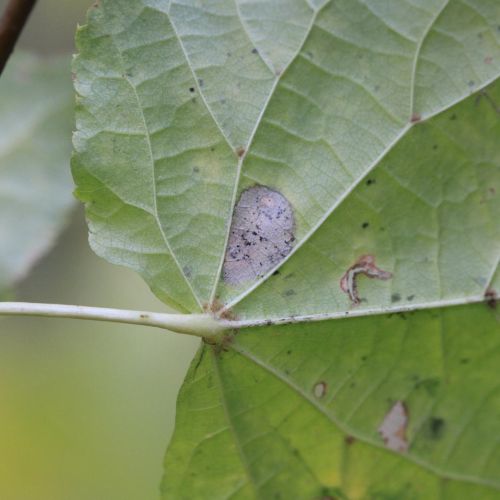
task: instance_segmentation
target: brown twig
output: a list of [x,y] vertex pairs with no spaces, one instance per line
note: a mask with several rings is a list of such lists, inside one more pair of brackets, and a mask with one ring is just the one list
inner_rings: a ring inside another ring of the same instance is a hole
[[9,0],[0,20],[0,74],[2,73],[9,58],[33,8],[37,0]]

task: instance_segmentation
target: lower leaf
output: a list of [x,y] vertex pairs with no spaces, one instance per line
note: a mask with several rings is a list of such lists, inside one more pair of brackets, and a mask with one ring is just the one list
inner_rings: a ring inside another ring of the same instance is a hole
[[165,460],[165,475],[162,487],[163,498],[187,499],[258,498],[294,499],[369,498],[425,499],[498,498],[500,487],[500,386],[498,376],[500,357],[500,329],[494,304],[471,305],[400,314],[241,330],[222,349],[204,344],[193,362],[179,397],[176,430]]

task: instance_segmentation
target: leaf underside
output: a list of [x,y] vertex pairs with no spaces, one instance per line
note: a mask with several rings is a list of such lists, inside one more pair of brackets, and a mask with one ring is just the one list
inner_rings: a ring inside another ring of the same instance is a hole
[[72,183],[68,168],[71,151],[70,135],[73,111],[73,97],[68,71],[68,60],[43,61],[27,54],[20,54],[11,59],[0,81],[0,241],[0,292],[5,291],[24,276],[37,259],[43,255],[59,233],[67,218],[68,210],[73,206]]
[[[85,204],[93,249],[108,260],[138,270],[159,298],[185,312],[224,308],[243,327],[220,348],[202,347],[179,398],[177,431],[166,458],[165,498],[404,498],[493,498],[500,486],[499,409],[496,347],[500,336],[494,305],[500,238],[500,119],[500,5],[494,0],[440,0],[411,2],[370,0],[295,1],[223,0],[211,2],[146,0],[104,0],[89,13],[88,24],[78,31],[75,65],[78,100],[73,171],[79,197]],[[293,237],[281,261],[259,275],[241,283],[227,275],[232,214],[243,190],[261,185],[280,194],[294,210]],[[388,450],[377,429],[395,403],[406,410],[405,451]],[[348,273],[367,260],[376,263],[379,279]],[[383,316],[407,309],[417,311],[409,315]],[[484,300],[485,294],[491,304],[466,304]],[[275,326],[280,322],[301,322],[297,325]]]

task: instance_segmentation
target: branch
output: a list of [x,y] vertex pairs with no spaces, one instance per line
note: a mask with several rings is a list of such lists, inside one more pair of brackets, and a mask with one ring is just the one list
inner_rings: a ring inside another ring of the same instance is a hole
[[192,335],[209,339],[215,339],[221,332],[228,328],[208,314],[173,314],[137,311],[103,308],[70,305],[0,302],[0,315],[19,316],[31,316],[46,317],[67,318],[113,322],[158,327],[180,333]]
[[0,74],[2,73],[20,35],[37,0],[10,0],[6,7],[0,20]]

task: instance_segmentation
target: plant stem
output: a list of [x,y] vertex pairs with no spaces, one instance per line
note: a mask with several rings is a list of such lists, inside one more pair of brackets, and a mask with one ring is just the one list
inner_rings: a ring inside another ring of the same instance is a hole
[[7,5],[0,20],[0,74],[2,73],[20,35],[37,0],[10,0]]
[[227,328],[210,315],[206,314],[174,314],[126,310],[70,305],[6,302],[0,302],[0,315],[32,316],[81,319],[133,324],[163,328],[179,333],[187,334],[210,339],[216,338],[221,332]]

